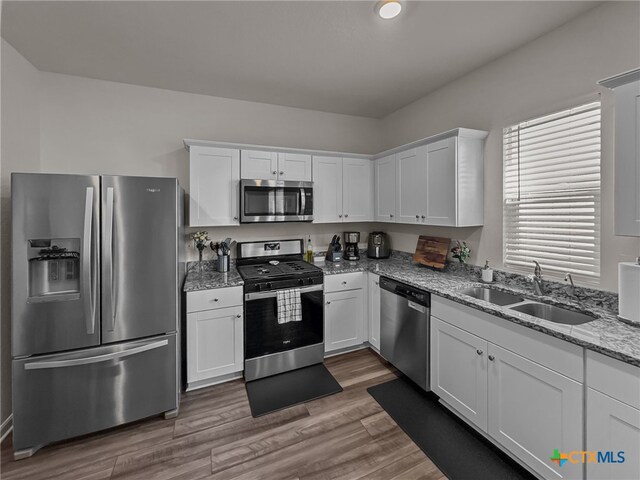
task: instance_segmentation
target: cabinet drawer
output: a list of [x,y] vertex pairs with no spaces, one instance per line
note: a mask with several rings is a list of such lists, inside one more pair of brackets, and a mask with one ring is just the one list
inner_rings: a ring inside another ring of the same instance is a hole
[[187,293],[187,312],[192,312],[236,306],[241,306],[243,302],[243,289],[241,285],[236,287],[232,287],[204,290]]
[[353,273],[348,273],[325,276],[324,280],[325,284],[325,292],[336,292],[357,289],[362,289],[364,286],[364,276],[363,272],[351,272]]
[[587,349],[586,356],[586,370],[587,386],[627,404],[637,409],[640,409],[640,368]]

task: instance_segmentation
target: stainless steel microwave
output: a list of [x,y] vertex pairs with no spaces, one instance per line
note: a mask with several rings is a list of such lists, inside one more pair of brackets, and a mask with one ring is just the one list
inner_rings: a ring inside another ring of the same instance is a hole
[[274,222],[309,222],[313,220],[313,182],[307,182],[269,180],[244,180],[240,181],[240,223]]

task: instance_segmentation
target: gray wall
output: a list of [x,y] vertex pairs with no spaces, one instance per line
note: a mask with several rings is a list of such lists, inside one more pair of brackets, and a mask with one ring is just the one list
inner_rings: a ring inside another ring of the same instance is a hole
[[40,171],[40,142],[39,119],[39,81],[40,73],[6,42],[2,40],[0,53],[1,57],[0,93],[1,97],[0,200],[1,223],[0,246],[0,367],[0,422],[4,422],[11,413],[10,316],[10,237],[11,233],[10,202],[10,171]]
[[597,80],[640,66],[640,2],[607,2],[553,31],[451,83],[431,94],[384,118],[382,124],[386,137],[385,145],[389,148],[460,126],[490,131],[485,148],[485,222],[483,228],[460,229],[396,226],[386,227],[396,248],[409,251],[415,249],[418,234],[427,233],[465,240],[472,246],[472,263],[482,264],[486,258],[496,267],[502,266],[502,129],[517,122],[596,99],[602,94],[602,186],[601,279],[600,288],[617,292],[617,262],[634,260],[640,253],[640,239],[613,236],[614,148],[613,141],[613,92],[596,85]]

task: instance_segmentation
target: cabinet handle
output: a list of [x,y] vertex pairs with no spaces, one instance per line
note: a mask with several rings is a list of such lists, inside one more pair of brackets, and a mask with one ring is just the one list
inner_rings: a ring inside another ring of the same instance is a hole
[[284,175],[284,171],[280,171],[279,173],[280,175]]
[[492,355],[489,355],[488,358],[490,361],[494,361],[495,359],[496,358]]
[[238,218],[239,217],[235,216],[234,215],[233,220],[238,220]]
[[214,302],[218,302],[220,300],[218,298],[214,298],[213,300]]
[[379,282],[374,282],[377,287],[379,284]]
[[342,285],[347,285],[347,283],[348,282],[344,281],[343,280]]
[[344,215],[346,219],[348,216],[348,214],[347,214]]
[[327,301],[326,304],[329,305],[332,303],[329,301]]
[[425,215],[422,215],[421,218],[424,219],[426,218]]
[[392,214],[389,215],[391,219],[392,218],[395,216]]
[[342,214],[339,214],[338,217],[341,218],[342,218]]
[[237,318],[241,318],[243,316],[241,314],[237,314],[236,316]]
[[420,218],[419,215],[414,216],[417,218],[415,219],[419,219]]
[[277,171],[272,171],[272,174],[275,175],[277,174]]
[[482,355],[483,353],[483,351],[479,349],[477,349],[477,353],[478,355]]

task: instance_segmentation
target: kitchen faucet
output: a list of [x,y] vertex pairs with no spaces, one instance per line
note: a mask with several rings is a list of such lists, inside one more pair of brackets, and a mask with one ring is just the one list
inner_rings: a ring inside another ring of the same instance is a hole
[[567,294],[573,297],[578,297],[575,290],[575,286],[572,277],[571,273],[567,272],[565,276],[564,280],[571,282],[569,283],[571,284],[566,286],[566,290]]
[[529,278],[532,280],[535,294],[540,296],[545,294],[544,286],[543,281],[542,274],[542,270],[540,265],[537,261],[533,260],[534,265],[535,263],[534,274]]

